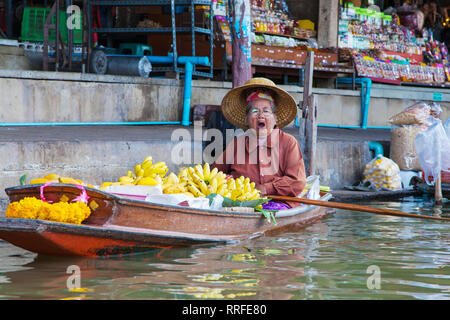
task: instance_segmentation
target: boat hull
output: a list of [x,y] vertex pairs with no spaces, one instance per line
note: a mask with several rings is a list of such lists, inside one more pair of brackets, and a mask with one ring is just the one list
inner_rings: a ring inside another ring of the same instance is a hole
[[[100,256],[133,253],[154,249],[162,249],[174,247],[234,242],[265,235],[273,235],[285,232],[293,232],[322,219],[334,210],[329,208],[306,205],[278,212],[275,217],[275,221],[266,219],[261,213],[235,212],[228,212],[213,210],[204,210],[178,206],[171,206],[121,198],[95,189],[86,188],[90,202],[95,201],[96,206],[91,215],[82,225],[69,224],[40,220],[9,218],[0,218],[0,238],[27,250],[41,254],[56,255]],[[45,197],[57,202],[63,196],[71,200],[79,194],[79,190],[73,185],[53,185],[46,188]],[[31,196],[39,198],[39,186],[25,186],[5,189],[12,202]]]
[[76,225],[40,220],[9,218],[0,218],[0,238],[14,245],[39,254],[66,256],[104,256],[135,253],[157,249],[166,249],[176,247],[231,242],[250,238],[252,236],[204,236],[193,234],[166,232],[155,230],[137,230],[133,228],[125,228],[117,226],[100,227],[94,226]]

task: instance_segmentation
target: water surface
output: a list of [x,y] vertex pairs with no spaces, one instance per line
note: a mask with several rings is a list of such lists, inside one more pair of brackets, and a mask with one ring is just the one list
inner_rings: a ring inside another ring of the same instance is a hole
[[[155,250],[137,255],[104,258],[60,257],[41,256],[0,241],[0,299],[236,299],[450,299],[450,224],[445,222],[385,216],[359,212],[339,210],[322,221],[297,232],[270,237],[263,237],[230,245]],[[420,214],[450,216],[450,202],[438,208],[428,199],[407,198],[400,202],[377,202],[370,205]],[[70,266],[74,266],[80,269],[80,289],[68,290],[74,284]]]

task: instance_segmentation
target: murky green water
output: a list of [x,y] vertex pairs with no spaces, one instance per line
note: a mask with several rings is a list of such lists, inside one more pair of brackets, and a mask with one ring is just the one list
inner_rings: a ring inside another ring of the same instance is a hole
[[[450,224],[444,222],[383,216],[365,213],[339,210],[336,213],[300,232],[273,237],[264,237],[231,245],[207,247],[163,250],[132,256],[94,259],[86,258],[60,258],[39,256],[0,241],[0,299],[237,299],[450,299]],[[450,202],[446,203],[438,209],[430,201],[408,198],[401,202],[377,203],[373,205],[414,213],[450,216]],[[70,266],[79,268],[81,289],[69,291],[68,286],[76,284],[68,271]]]

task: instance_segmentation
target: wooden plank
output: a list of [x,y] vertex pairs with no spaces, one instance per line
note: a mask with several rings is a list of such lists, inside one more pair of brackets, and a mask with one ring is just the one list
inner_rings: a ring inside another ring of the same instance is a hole
[[317,98],[312,93],[312,89],[314,66],[314,51],[308,51],[305,66],[305,74],[303,96],[303,100],[301,104],[302,108],[302,117],[299,122],[300,126],[299,131],[300,137],[302,137],[300,145],[302,151],[303,151],[306,170],[308,175],[314,175],[315,171],[315,160],[317,136],[317,125],[316,121],[317,113]]
[[435,183],[435,204],[438,205],[442,205],[442,199],[443,197],[442,192],[441,177],[441,173],[439,173],[439,175],[436,180]]
[[316,160],[315,162],[316,155],[317,133],[317,98],[315,95],[311,94],[308,99],[308,109],[306,125],[306,132],[305,141],[306,139],[305,151],[308,155],[307,176],[314,175],[316,170]]
[[251,58],[251,25],[250,4],[250,0],[236,0],[230,2],[231,15],[230,26],[232,38],[232,68],[233,80],[232,78],[233,87],[241,86],[252,77]]

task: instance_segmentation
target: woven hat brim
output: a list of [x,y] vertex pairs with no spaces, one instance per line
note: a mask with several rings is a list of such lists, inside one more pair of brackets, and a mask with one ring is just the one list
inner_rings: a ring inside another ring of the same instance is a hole
[[247,130],[248,126],[246,120],[246,112],[247,104],[246,99],[249,93],[260,88],[272,91],[275,102],[277,122],[276,123],[279,128],[284,127],[293,121],[297,114],[297,105],[293,97],[289,93],[282,89],[274,86],[259,84],[250,84],[237,87],[230,90],[225,96],[222,101],[221,107],[223,115],[229,122],[238,127]]

